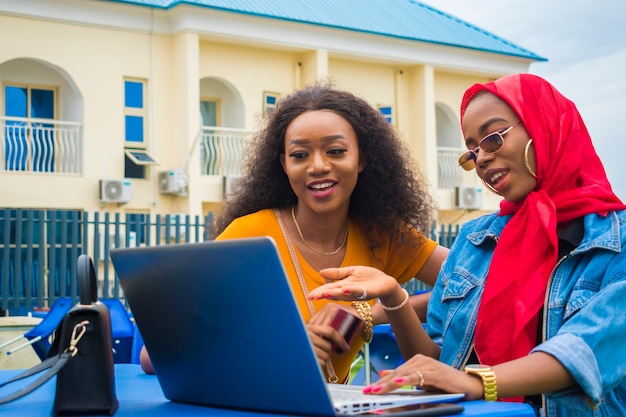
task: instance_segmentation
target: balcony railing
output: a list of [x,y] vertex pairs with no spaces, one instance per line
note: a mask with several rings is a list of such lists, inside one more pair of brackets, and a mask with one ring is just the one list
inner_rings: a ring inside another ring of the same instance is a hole
[[0,171],[13,171],[36,172],[60,174],[83,174],[83,139],[81,131],[82,123],[46,119],[11,117],[0,117]]
[[252,135],[252,131],[243,129],[218,127],[212,126],[203,126],[200,147],[201,171],[203,175],[212,175],[231,176],[235,177],[240,175],[240,163],[242,159],[246,143]]
[[462,149],[438,147],[438,180],[437,189],[451,189],[460,186],[464,183],[465,171],[458,165],[458,159],[464,150]]
[[[203,175],[215,175],[236,177],[240,175],[240,164],[246,144],[253,132],[250,130],[209,126],[203,126],[200,145],[201,171]],[[438,147],[438,189],[452,189],[465,183],[468,179],[464,178],[469,175],[458,164],[458,157],[465,149]]]

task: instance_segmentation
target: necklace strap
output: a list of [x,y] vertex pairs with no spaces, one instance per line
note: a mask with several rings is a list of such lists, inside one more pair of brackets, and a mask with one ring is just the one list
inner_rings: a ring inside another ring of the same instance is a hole
[[339,252],[345,245],[347,241],[349,227],[346,224],[346,231],[342,242],[339,247],[338,247],[333,251],[329,252],[325,252],[315,248],[307,242],[304,237],[295,215],[295,206],[291,206],[291,212],[293,220],[300,238],[305,245],[317,253],[328,256],[333,255]]
[[315,311],[312,301],[307,297],[308,293],[308,287],[305,282],[298,258],[295,252],[294,246],[288,232],[284,221],[282,215],[278,209],[273,209],[276,216],[281,230],[286,241],[292,262],[296,271],[304,298],[307,302],[308,307],[310,315],[314,315]]
[[[280,227],[288,247],[291,259],[297,274],[299,282],[309,309],[311,316],[315,313],[315,310],[311,300],[307,298],[308,291],[308,287],[305,280],[291,239],[284,222],[282,215],[278,209],[273,209]],[[328,381],[331,383],[337,383],[338,379],[331,361],[330,358],[325,364],[328,376]],[[292,208],[292,214],[293,212],[293,206]]]

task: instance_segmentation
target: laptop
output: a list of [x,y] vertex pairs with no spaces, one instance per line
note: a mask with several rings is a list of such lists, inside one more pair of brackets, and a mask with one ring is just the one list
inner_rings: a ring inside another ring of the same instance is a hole
[[[148,351],[160,385],[166,398],[172,401],[217,407],[274,413],[319,416],[351,415],[413,404],[455,402],[464,394],[427,393],[420,390],[396,390],[397,394],[380,396],[361,394],[361,387],[326,383],[298,309],[275,243],[270,237],[252,238],[159,246],[113,249],[110,255],[126,298]],[[359,395],[360,401],[334,399],[333,395]]]

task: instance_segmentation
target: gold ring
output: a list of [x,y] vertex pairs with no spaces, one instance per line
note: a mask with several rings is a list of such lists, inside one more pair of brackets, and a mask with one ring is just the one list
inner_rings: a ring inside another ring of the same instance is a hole
[[420,387],[422,387],[424,383],[424,378],[422,373],[418,370],[415,372],[419,375],[420,379],[420,383],[417,385]]
[[361,296],[357,297],[358,300],[362,300],[366,299],[367,295],[367,292],[365,287],[361,287],[363,291],[363,294]]

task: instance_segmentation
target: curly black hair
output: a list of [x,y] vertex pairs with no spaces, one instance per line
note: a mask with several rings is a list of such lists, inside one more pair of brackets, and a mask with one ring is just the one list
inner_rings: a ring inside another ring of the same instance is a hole
[[222,232],[234,219],[263,209],[288,207],[297,203],[297,198],[291,187],[280,161],[280,155],[285,153],[285,133],[290,123],[298,116],[309,111],[328,110],[344,118],[352,127],[357,136],[360,155],[366,163],[364,170],[360,173],[350,201],[349,215],[365,227],[370,249],[377,247],[379,243],[379,233],[387,233],[391,239],[400,238],[405,242],[409,224],[427,236],[434,213],[434,205],[425,180],[417,170],[408,150],[392,126],[379,111],[352,93],[338,89],[329,81],[318,81],[279,100],[274,112],[267,118],[266,123],[253,137],[247,146],[242,166],[243,175],[229,201],[216,216],[213,231],[215,236]]

